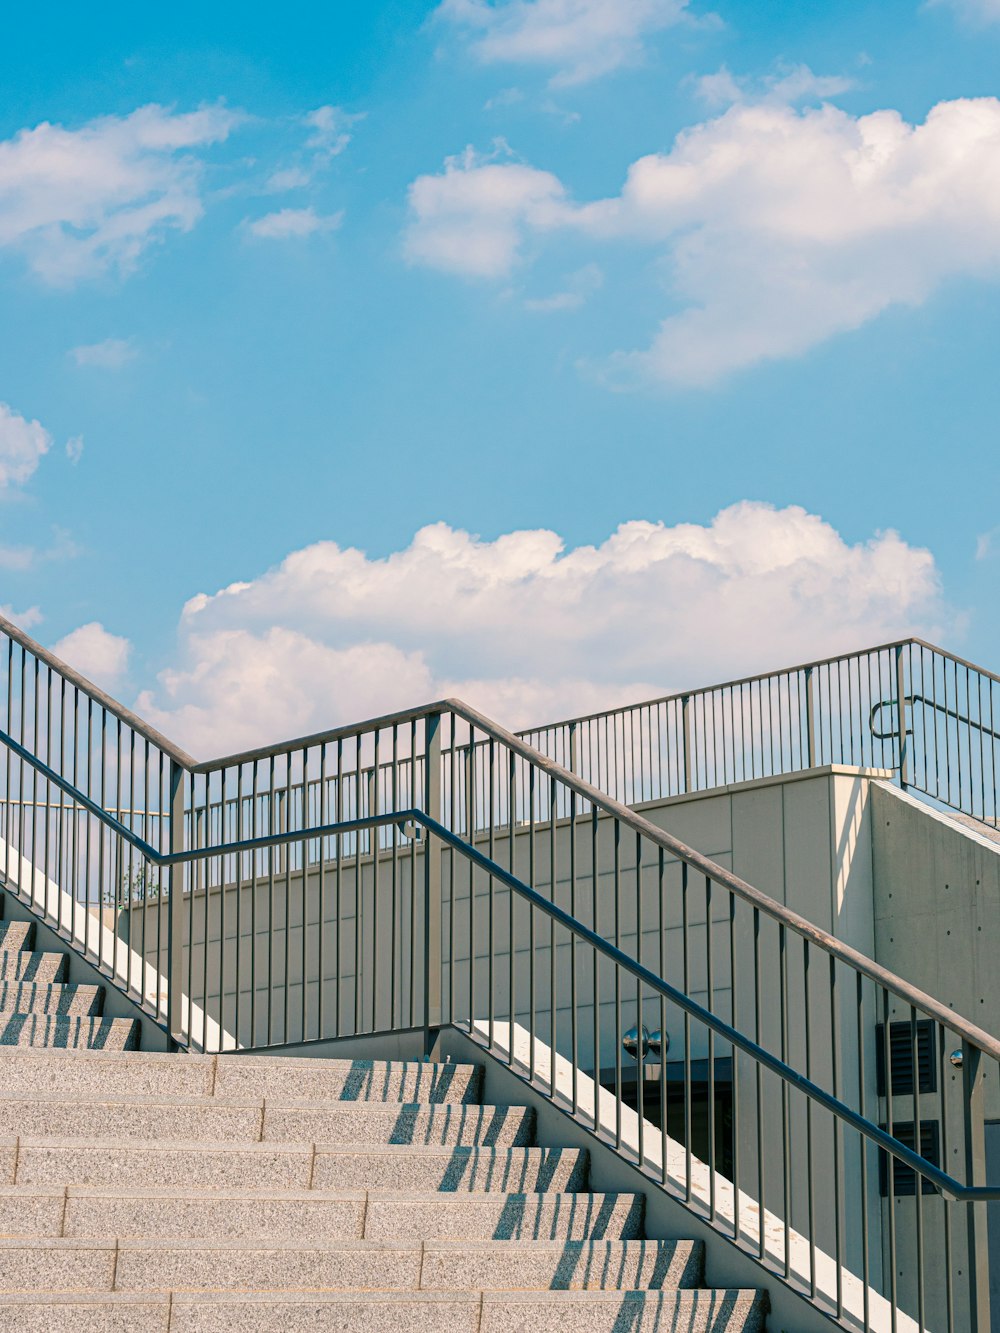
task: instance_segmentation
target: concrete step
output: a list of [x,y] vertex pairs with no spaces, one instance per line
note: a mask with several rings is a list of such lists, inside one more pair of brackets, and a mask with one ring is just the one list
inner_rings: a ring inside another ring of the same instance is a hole
[[0,920],[0,950],[7,952],[27,951],[31,950],[34,934],[34,922],[14,920],[15,921]]
[[16,1050],[0,1050],[0,1088],[6,1094],[23,1094],[30,1096],[58,1093],[66,1099],[101,1096],[106,1098],[211,1096],[214,1088],[216,1061],[215,1056],[195,1056],[138,1051],[118,1052],[56,1050],[41,1048],[25,1048]]
[[[61,1191],[27,1190],[32,1197],[52,1192],[65,1201],[65,1211],[60,1230],[32,1233],[71,1238],[117,1237],[121,1239],[200,1240],[334,1240],[363,1238],[366,1191],[266,1190],[194,1190],[175,1187],[136,1189],[123,1184],[119,1187],[80,1186]],[[3,1227],[9,1196],[24,1188],[15,1186],[12,1190],[0,1190],[0,1234],[23,1234],[19,1226]]]
[[96,1097],[72,1097],[48,1092],[36,1096],[0,1094],[0,1137],[12,1137],[29,1126],[33,1138],[209,1141],[217,1144],[257,1142],[310,1143],[371,1145],[402,1144],[497,1147],[530,1146],[534,1120],[525,1108],[500,1108],[455,1104],[420,1106],[360,1102],[329,1103],[297,1102],[283,1104],[219,1097],[157,1098],[135,1097],[124,1100]]
[[[476,1146],[483,1148],[521,1148],[532,1144],[535,1121],[525,1106],[471,1106],[455,1104],[416,1106],[378,1102],[296,1102],[269,1104],[226,1097],[130,1097],[126,1100],[45,1092],[33,1097],[20,1093],[0,1097],[0,1137],[16,1137],[28,1128],[32,1138],[110,1138],[228,1142],[291,1142],[295,1144],[434,1144]],[[109,1020],[59,1020],[92,1022]]]
[[402,1240],[531,1240],[537,1238],[566,1241],[596,1239],[625,1240],[642,1238],[644,1197],[633,1194],[574,1193],[518,1194],[491,1192],[459,1194],[380,1190],[368,1192],[364,1238],[382,1242]]
[[375,1102],[436,1104],[443,1103],[475,1104],[481,1101],[482,1070],[480,1066],[416,1061],[355,1061],[228,1054],[218,1058],[214,1093],[222,1096],[291,1099]]
[[30,1014],[96,1016],[101,1013],[103,1001],[103,987],[95,985],[55,984],[42,984],[35,982],[10,982],[0,981],[0,1021],[9,1014]]
[[476,1104],[480,1099],[481,1069],[475,1065],[433,1064],[416,1061],[380,1062],[249,1056],[230,1054],[221,1057],[138,1052],[123,1056],[36,1050],[14,1055],[0,1052],[0,1087],[9,1092],[62,1091],[67,1097],[103,1095],[109,1098],[139,1096],[221,1096],[251,1100],[272,1099],[343,1103]]
[[704,1245],[699,1241],[634,1239],[618,1240],[552,1241],[544,1238],[527,1242],[499,1241],[437,1241],[425,1244],[421,1281],[422,1290],[508,1290],[689,1289],[701,1286],[704,1279]]
[[172,1296],[140,1293],[8,1295],[0,1306],[0,1333],[163,1333],[272,1333],[392,1329],[394,1333],[507,1333],[529,1328],[542,1333],[650,1333],[667,1329],[674,1333],[761,1333],[766,1315],[766,1297],[752,1291],[477,1293],[365,1291],[244,1294],[175,1292]]
[[44,1014],[1,1014],[0,1019],[0,1046],[23,1046],[100,1049],[121,1051],[135,1048],[139,1034],[138,1024],[131,1019],[48,1015]]
[[[538,1333],[617,1333],[661,1333],[669,1329],[671,1333],[763,1333],[767,1311],[767,1296],[754,1290],[692,1290],[686,1291],[549,1292],[542,1294],[520,1292],[486,1293],[483,1298],[479,1333],[509,1333],[513,1329],[530,1329]],[[262,1322],[254,1327],[264,1330],[269,1326]]]
[[525,1107],[500,1107],[473,1105],[397,1105],[374,1103],[340,1103],[321,1107],[313,1103],[293,1101],[266,1105],[264,1120],[264,1140],[326,1143],[435,1144],[506,1147],[531,1145],[534,1141],[534,1112]]
[[[579,1194],[432,1193],[424,1191],[355,1190],[319,1191],[137,1189],[121,1187],[75,1186],[64,1190],[17,1186],[0,1188],[0,1236],[97,1237],[180,1239],[365,1239],[383,1242],[433,1240],[516,1240],[540,1238],[565,1241],[595,1239],[624,1240],[641,1238],[644,1200],[641,1195]],[[51,1204],[65,1195],[64,1216]],[[23,1202],[26,1221],[19,1218],[18,1203]]]
[[703,1247],[687,1241],[561,1242],[398,1242],[381,1245],[367,1240],[258,1242],[130,1240],[0,1239],[0,1292],[68,1292],[267,1291],[329,1291],[369,1286],[376,1274],[380,1289],[456,1291],[528,1290],[687,1289],[700,1285],[703,1271]]
[[60,953],[5,949],[0,951],[0,980],[7,983],[20,981],[33,982],[37,984],[53,984],[62,981],[67,974],[68,964],[66,955]]
[[586,1188],[589,1158],[585,1150],[526,1148],[501,1149],[413,1145],[399,1146],[175,1142],[122,1142],[108,1138],[76,1139],[22,1137],[17,1145],[0,1140],[0,1171],[11,1184],[16,1147],[16,1183],[29,1185],[112,1184],[125,1180],[137,1188],[175,1185],[201,1188],[340,1189],[386,1188],[464,1192],[497,1189],[507,1192],[578,1191]]
[[163,1295],[103,1294],[99,1295],[54,1293],[45,1295],[31,1294],[7,1294],[0,1304],[0,1333],[168,1333],[170,1322],[170,1296]]

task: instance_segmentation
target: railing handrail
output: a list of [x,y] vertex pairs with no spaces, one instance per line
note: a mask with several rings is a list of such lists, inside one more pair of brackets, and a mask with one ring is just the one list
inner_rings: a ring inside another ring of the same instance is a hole
[[[121,720],[154,743],[189,774],[202,774],[369,733],[404,722],[421,721],[450,711],[591,803],[803,938],[924,1011],[1000,1062],[1000,1040],[957,1014],[953,1010],[806,919],[586,781],[460,699],[450,698],[215,760],[199,762],[179,749],[0,615],[0,628],[89,694]],[[47,778],[102,820],[107,812],[1,730],[0,740]],[[976,670],[981,669],[913,636],[866,652],[885,651],[907,643],[922,646]],[[785,674],[859,655],[844,654],[769,675]],[[115,820],[115,831],[137,848],[136,835]],[[767,679],[767,673],[743,681]],[[291,841],[305,840],[300,833]]]
[[[0,614],[0,631],[29,651],[192,774],[201,774],[281,755],[433,715],[449,708],[454,701],[445,700],[393,712],[362,721],[243,751],[206,760],[196,759]],[[1000,675],[917,636],[907,636],[893,641],[712,684],[682,690],[608,709],[524,728],[514,734],[520,737],[585,723],[757,683],[908,646],[922,647],[999,684]]]
[[589,802],[706,875],[718,884],[881,986],[886,987],[950,1028],[987,1054],[1000,1061],[1000,1040],[958,1015],[954,1011],[859,952],[674,836],[661,829],[640,814],[609,796],[458,700],[448,700],[448,705],[454,712],[559,780]]
[[0,614],[0,631],[40,660],[113,716],[155,746],[168,757],[187,770],[197,763],[192,757],[134,713],[53,653],[34,640],[6,618]]
[[[750,1057],[925,1178],[956,1201],[977,1202],[1000,1199],[1000,1187],[969,1186],[958,1181],[805,1076],[702,1005],[609,942],[419,808],[410,808],[247,839],[240,839],[174,853],[162,853],[79,792],[80,803],[153,864],[164,869],[211,858],[256,852],[286,844],[321,840],[404,823],[421,826],[509,889],[643,984]],[[43,763],[37,767],[47,776]]]
[[[890,990],[989,1056],[1000,1061],[1000,1041],[920,989],[870,959],[763,892],[562,767],[461,701],[453,698],[433,707],[452,711],[563,783],[596,807],[608,813],[787,928],[882,987]],[[220,854],[219,848],[201,848],[181,853],[161,853],[1,729],[0,744],[5,745],[42,775],[157,865],[167,866]],[[302,843],[320,836],[304,830],[273,836],[272,846],[284,841]],[[408,816],[404,814],[390,817],[388,823]]]

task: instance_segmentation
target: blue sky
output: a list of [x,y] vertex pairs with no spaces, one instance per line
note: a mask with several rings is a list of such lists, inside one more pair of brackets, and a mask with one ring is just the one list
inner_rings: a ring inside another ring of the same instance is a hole
[[449,686],[514,723],[844,648],[912,629],[998,667],[997,351],[1000,328],[1000,5],[994,0],[783,6],[650,0],[375,0],[365,5],[102,6],[99,19],[73,5],[5,16],[0,118],[0,604],[198,751],[418,701]]

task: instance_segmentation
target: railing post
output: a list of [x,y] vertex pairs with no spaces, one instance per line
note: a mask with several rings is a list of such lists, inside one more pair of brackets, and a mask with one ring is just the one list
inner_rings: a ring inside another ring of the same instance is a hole
[[[427,829],[424,840],[424,916],[425,1054],[429,1056],[435,1030],[440,1027],[442,1020],[442,891],[441,846],[436,836]],[[425,724],[425,769],[424,810],[434,820],[442,822],[441,759],[440,713],[427,717]]]
[[816,741],[814,669],[808,666],[805,671],[806,740],[807,754],[807,767],[811,769],[816,767]]
[[568,770],[573,773],[578,773],[578,723],[572,720],[569,724],[568,753]]
[[684,695],[681,702],[682,714],[683,768],[683,792],[689,792],[691,788],[691,733],[690,710],[690,699],[689,695]]
[[[184,897],[184,864],[171,864],[168,874],[167,1007],[168,1031],[173,1044],[184,1045],[182,1001],[183,997],[183,919]],[[184,770],[176,761],[171,761],[169,773],[168,838],[170,854],[178,854],[185,850],[185,825]]]
[[895,649],[896,696],[897,704],[897,727],[899,752],[900,786],[905,789],[908,783],[909,758],[907,740],[906,715],[906,697],[904,671],[903,644],[898,644]]
[[[963,1090],[967,1118],[965,1132],[966,1170],[965,1178],[968,1185],[986,1185],[985,1123],[984,1118],[984,1070],[982,1066],[982,1052],[963,1039],[962,1048]],[[989,1252],[985,1203],[967,1203],[970,1328],[973,1333],[990,1333]]]

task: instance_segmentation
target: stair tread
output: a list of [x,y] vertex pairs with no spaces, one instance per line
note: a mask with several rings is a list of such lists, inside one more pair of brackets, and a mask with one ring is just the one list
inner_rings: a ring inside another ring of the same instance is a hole
[[15,1014],[41,1014],[54,1017],[97,1017],[105,989],[98,985],[58,982],[40,982],[27,979],[11,980],[0,977],[0,1017]]

